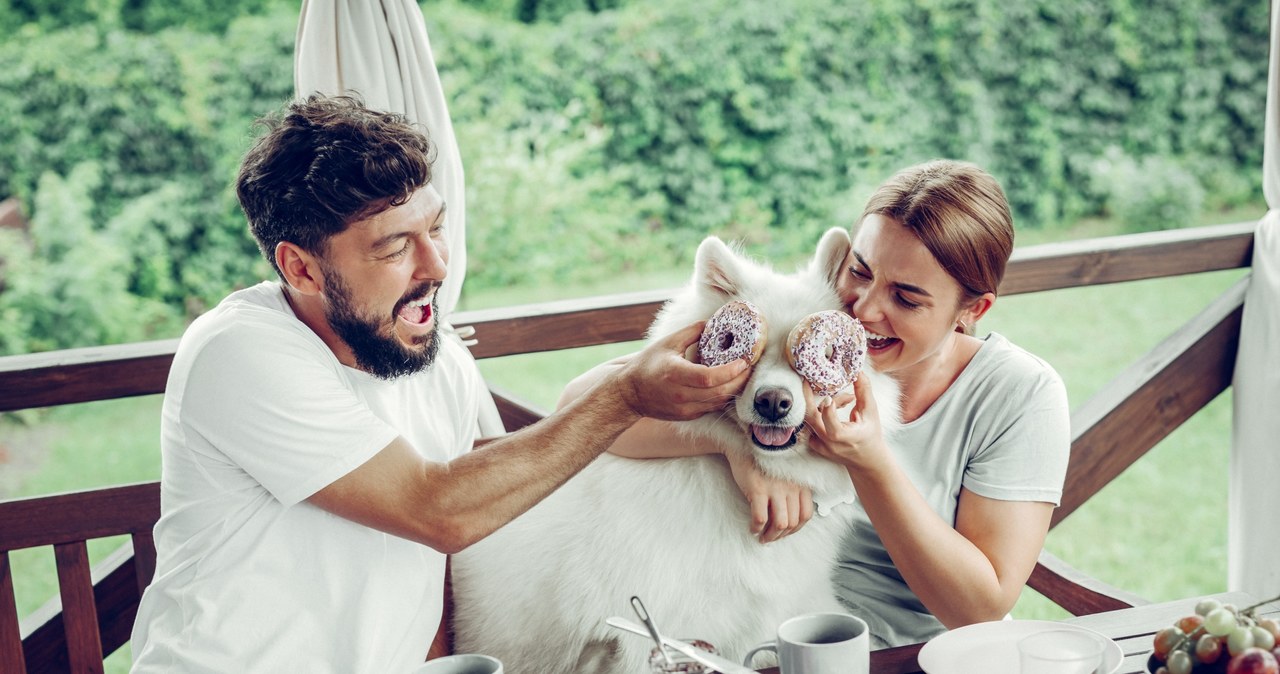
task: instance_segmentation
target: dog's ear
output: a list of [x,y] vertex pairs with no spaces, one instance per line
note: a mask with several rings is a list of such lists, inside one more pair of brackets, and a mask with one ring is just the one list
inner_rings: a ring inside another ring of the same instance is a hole
[[844,269],[846,259],[851,247],[851,242],[848,232],[842,228],[836,227],[828,230],[819,241],[816,254],[812,262],[815,272],[834,287]]
[[698,247],[696,254],[694,282],[702,289],[727,298],[738,294],[740,288],[739,257],[727,244],[717,237],[709,235]]

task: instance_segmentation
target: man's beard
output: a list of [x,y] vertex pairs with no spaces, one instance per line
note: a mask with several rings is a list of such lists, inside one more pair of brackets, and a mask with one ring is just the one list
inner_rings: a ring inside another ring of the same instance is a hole
[[[325,315],[330,326],[353,352],[358,368],[379,378],[389,380],[422,371],[433,363],[439,348],[439,320],[438,297],[433,299],[431,309],[433,328],[429,334],[413,338],[416,345],[426,345],[420,350],[408,350],[394,336],[394,323],[398,318],[398,311],[410,300],[422,297],[433,285],[438,286],[438,282],[425,284],[414,289],[393,308],[390,322],[362,315],[354,304],[349,287],[335,269],[327,267],[324,271],[327,284]],[[388,334],[382,335],[380,330],[389,325]]]

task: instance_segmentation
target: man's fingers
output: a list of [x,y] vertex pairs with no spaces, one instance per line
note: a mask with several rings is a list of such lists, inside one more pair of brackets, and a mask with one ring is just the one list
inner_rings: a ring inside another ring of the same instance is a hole
[[699,340],[705,325],[705,321],[698,321],[682,328],[661,341],[683,354],[689,347]]

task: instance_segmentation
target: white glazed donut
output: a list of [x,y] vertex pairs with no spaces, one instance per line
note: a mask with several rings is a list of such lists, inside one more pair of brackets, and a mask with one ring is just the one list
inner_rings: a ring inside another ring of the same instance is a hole
[[720,307],[707,322],[699,341],[699,362],[709,366],[718,366],[739,359],[746,359],[752,365],[758,360],[765,346],[766,332],[763,315],[752,303],[741,300],[733,300]]
[[815,395],[825,397],[833,396],[856,379],[865,361],[867,349],[866,334],[861,322],[842,311],[828,310],[809,315],[794,327],[788,336],[787,355],[792,366],[810,385]]

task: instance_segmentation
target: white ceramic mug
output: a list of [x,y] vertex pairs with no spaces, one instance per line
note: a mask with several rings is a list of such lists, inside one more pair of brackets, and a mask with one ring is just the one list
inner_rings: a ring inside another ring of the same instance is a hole
[[503,665],[499,660],[491,656],[475,654],[461,654],[447,656],[430,660],[419,666],[412,674],[503,674],[504,670]]
[[778,628],[776,641],[764,643],[750,650],[744,659],[744,665],[750,667],[755,654],[764,650],[771,650],[777,653],[781,674],[869,674],[870,640],[868,626],[862,619],[843,613],[816,613],[797,616],[784,621]]

